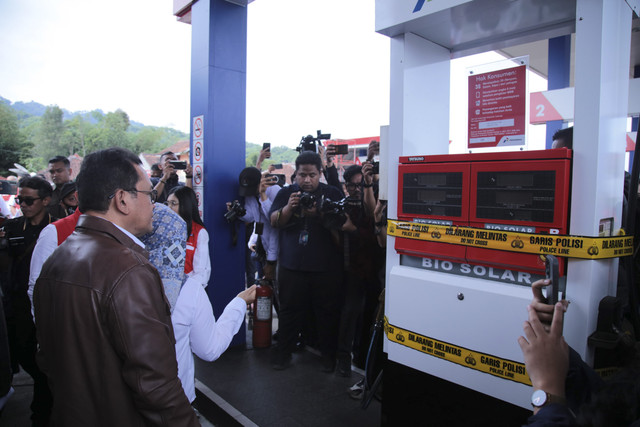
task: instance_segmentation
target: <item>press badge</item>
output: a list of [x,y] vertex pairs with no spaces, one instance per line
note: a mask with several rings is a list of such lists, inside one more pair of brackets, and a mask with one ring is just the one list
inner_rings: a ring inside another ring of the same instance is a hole
[[299,244],[305,246],[308,242],[309,238],[309,234],[307,230],[303,230],[300,232],[299,239]]

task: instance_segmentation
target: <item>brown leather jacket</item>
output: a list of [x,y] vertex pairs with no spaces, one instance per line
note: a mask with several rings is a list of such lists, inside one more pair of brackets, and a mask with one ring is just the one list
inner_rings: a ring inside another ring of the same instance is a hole
[[148,261],[147,252],[110,222],[97,217],[82,215],[73,234],[54,252],[44,265],[35,288],[34,301],[38,342],[40,346],[38,362],[48,377],[54,399],[51,426],[198,426],[199,422],[185,395],[177,374],[174,334],[168,305],[158,273]]

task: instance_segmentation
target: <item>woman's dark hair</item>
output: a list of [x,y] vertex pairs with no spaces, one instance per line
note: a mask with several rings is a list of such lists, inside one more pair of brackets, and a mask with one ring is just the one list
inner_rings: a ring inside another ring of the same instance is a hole
[[190,236],[192,231],[192,221],[204,227],[204,225],[201,219],[198,209],[198,204],[195,192],[191,188],[184,186],[175,187],[170,191],[169,195],[174,194],[179,202],[179,208],[178,212],[187,225],[187,236]]

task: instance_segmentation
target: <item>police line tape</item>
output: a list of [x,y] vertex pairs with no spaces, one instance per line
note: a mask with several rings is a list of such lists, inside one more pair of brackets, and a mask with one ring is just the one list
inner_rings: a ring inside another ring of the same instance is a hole
[[390,324],[385,315],[385,331],[387,338],[391,341],[424,353],[471,369],[530,386],[531,383],[524,364],[522,363],[475,351],[459,346],[411,332]]
[[565,257],[587,259],[600,259],[620,257],[633,254],[633,236],[605,237],[583,237],[563,235],[537,234],[456,226],[427,224],[393,220],[388,220],[387,229],[387,234],[391,236],[428,241],[523,253],[542,254],[549,254]]

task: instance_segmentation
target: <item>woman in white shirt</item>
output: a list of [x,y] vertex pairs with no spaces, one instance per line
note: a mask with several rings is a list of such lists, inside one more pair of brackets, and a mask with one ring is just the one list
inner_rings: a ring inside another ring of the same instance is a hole
[[191,188],[185,186],[183,187],[174,187],[167,198],[166,204],[175,212],[178,213],[187,224],[187,243],[185,265],[185,272],[187,276],[200,284],[205,288],[208,284],[211,271],[211,267],[209,255],[209,236],[200,217],[198,209],[198,205],[195,193]]
[[178,365],[178,374],[186,395],[191,403],[195,398],[194,367],[193,354],[206,361],[214,361],[228,348],[234,335],[239,331],[244,319],[247,306],[255,301],[256,285],[242,292],[228,304],[219,318],[215,318],[209,298],[201,284],[192,277],[185,278],[183,262],[185,257],[175,257],[176,251],[166,250],[177,244],[184,254],[186,227],[185,223],[177,214],[161,204],[155,204],[153,216],[153,232],[140,238],[149,252],[149,261],[158,269],[171,310],[171,316],[176,342],[176,354]]

